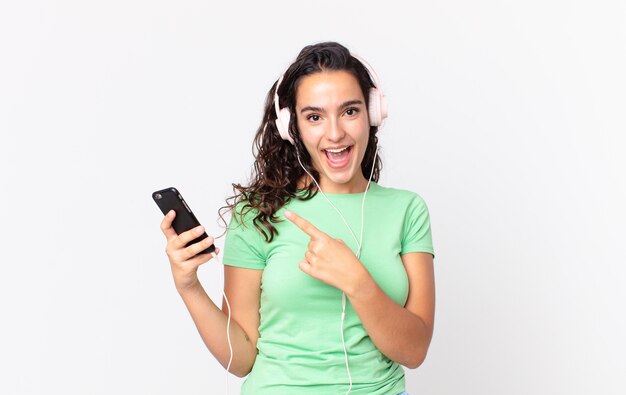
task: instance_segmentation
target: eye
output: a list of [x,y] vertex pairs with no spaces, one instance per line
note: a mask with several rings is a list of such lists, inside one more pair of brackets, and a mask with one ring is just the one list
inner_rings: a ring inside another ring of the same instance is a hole
[[307,115],[307,120],[314,122],[316,122],[320,120],[320,116],[316,114],[312,114],[308,116]]
[[359,112],[360,111],[359,109],[355,107],[350,107],[352,108],[348,108],[345,112],[346,115],[351,116],[356,116]]

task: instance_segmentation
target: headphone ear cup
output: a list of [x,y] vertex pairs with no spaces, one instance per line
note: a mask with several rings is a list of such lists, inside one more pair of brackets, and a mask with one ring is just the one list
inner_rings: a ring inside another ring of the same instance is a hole
[[282,139],[289,141],[293,146],[295,143],[289,134],[289,126],[291,115],[288,107],[284,107],[278,112],[276,122],[276,126]]
[[379,109],[380,111],[380,115],[381,125],[383,120],[387,118],[388,114],[388,108],[387,99],[385,95],[381,95],[379,96],[380,100],[379,103],[380,107]]
[[387,116],[387,101],[385,96],[381,95],[380,91],[376,88],[371,88],[369,92],[369,105],[368,109],[370,121],[370,126],[380,126],[382,122]]

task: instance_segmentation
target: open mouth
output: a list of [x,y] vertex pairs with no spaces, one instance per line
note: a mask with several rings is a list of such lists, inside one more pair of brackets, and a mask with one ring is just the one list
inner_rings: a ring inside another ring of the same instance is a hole
[[352,146],[346,146],[341,148],[331,149],[325,149],[323,150],[330,166],[336,168],[345,166],[349,161],[351,154]]

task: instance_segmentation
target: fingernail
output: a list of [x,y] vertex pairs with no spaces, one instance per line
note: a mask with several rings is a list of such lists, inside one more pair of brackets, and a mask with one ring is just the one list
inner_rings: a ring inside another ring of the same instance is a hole
[[285,216],[285,217],[289,218],[292,213],[290,210],[285,210],[284,214]]
[[196,234],[201,234],[204,230],[202,226],[198,226],[195,231]]

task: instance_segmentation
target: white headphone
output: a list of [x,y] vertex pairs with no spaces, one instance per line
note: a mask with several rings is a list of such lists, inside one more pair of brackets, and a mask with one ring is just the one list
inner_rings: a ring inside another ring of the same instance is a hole
[[[388,112],[387,101],[386,97],[382,91],[380,82],[376,73],[373,69],[364,59],[351,52],[351,56],[358,60],[366,69],[376,85],[369,90],[369,98],[368,113],[371,126],[380,126],[385,118],[387,118]],[[275,123],[280,135],[283,140],[288,140],[292,145],[296,144],[289,134],[289,126],[291,115],[289,107],[279,108],[279,97],[277,93],[284,76],[284,73],[279,79],[276,86],[274,98],[274,104],[277,117]]]

